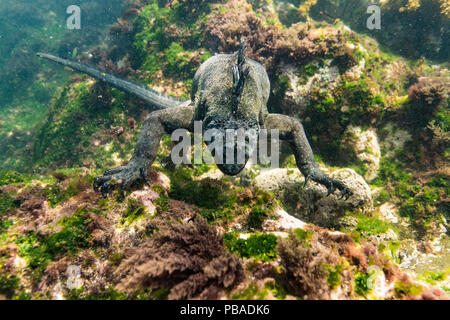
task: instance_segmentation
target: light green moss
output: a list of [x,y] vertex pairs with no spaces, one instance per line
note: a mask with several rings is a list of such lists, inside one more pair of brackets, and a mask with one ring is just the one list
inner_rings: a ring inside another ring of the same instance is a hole
[[18,237],[15,241],[19,248],[18,252],[21,257],[25,258],[28,263],[29,268],[32,270],[34,279],[38,280],[49,262],[53,261],[58,254],[74,253],[81,248],[85,248],[91,245],[90,238],[90,233],[87,229],[87,210],[83,207],[79,207],[72,216],[61,219],[58,223],[62,230],[45,237],[40,237],[34,231],[23,236]]
[[406,283],[401,281],[397,281],[395,284],[394,289],[398,297],[410,297],[419,295],[422,291],[422,287],[417,285]]
[[238,253],[241,257],[245,258],[249,258],[253,257],[258,260],[265,261],[271,261],[277,258],[277,254],[276,250],[277,240],[277,236],[270,234],[257,234],[251,235],[246,239],[241,239],[237,234],[233,233],[226,233],[224,236],[224,244],[230,252]]
[[278,299],[279,300],[283,300],[286,298],[287,292],[284,286],[280,283],[276,281],[269,281],[265,283],[265,288],[271,291],[274,297]]
[[256,285],[252,283],[251,282],[248,287],[241,291],[234,294],[233,293],[232,299],[237,300],[262,300],[267,296],[268,292],[267,288],[260,288]]
[[327,265],[325,266],[328,272],[327,281],[327,282],[331,289],[336,289],[342,283],[341,280],[341,275],[343,271],[343,265],[341,264],[337,264],[339,265],[333,266]]
[[147,213],[147,208],[144,206],[137,200],[130,198],[128,200],[127,207],[122,217],[122,223],[131,224],[136,221],[141,219],[144,218]]
[[368,285],[369,278],[369,274],[357,271],[355,275],[355,293],[361,296],[362,296],[366,297],[367,295],[370,291],[370,289]]

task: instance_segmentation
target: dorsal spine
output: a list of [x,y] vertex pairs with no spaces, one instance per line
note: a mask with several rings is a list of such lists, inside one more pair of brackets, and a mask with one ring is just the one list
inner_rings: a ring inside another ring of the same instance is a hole
[[235,98],[233,110],[233,113],[236,113],[240,102],[245,81],[248,75],[249,71],[249,67],[244,67],[246,58],[245,54],[246,46],[246,41],[242,41],[239,49],[237,53],[237,63],[233,66],[232,70],[233,74],[233,87]]

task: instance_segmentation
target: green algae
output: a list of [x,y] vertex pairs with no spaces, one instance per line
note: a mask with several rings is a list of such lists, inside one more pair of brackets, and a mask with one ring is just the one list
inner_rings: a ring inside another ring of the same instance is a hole
[[8,231],[9,228],[14,225],[14,221],[9,219],[0,219],[0,234],[4,232]]
[[349,228],[345,227],[340,230],[346,232],[350,232],[356,237],[355,242],[359,242],[360,236],[367,237],[374,235],[378,235],[385,234],[389,230],[397,231],[397,227],[386,221],[379,219],[376,215],[372,214],[365,214],[347,211],[345,214],[345,217],[349,217],[355,220],[355,226]]
[[247,218],[247,224],[250,229],[261,229],[264,219],[268,217],[268,213],[264,210],[264,208],[260,206],[255,206],[251,211]]
[[[165,70],[167,75],[170,76],[182,77],[183,79],[187,79],[192,78],[198,66],[195,64],[191,63],[192,56],[198,51],[184,50],[180,44],[176,42],[172,42],[169,48],[164,51],[165,56],[167,65],[166,64]],[[202,63],[212,56],[211,55],[208,50],[204,49],[199,55]]]
[[312,232],[308,230],[299,229],[295,229],[294,228],[293,233],[304,245],[309,245],[309,242],[312,240],[313,232]]
[[166,212],[169,210],[169,206],[170,200],[165,191],[161,186],[157,185],[153,186],[152,185],[152,190],[158,192],[159,196],[154,202],[154,204],[158,206],[158,207],[162,212]]
[[278,281],[269,281],[265,283],[265,288],[271,291],[274,297],[279,300],[283,300],[286,298],[287,294],[287,292],[284,286]]
[[277,236],[270,234],[255,234],[251,235],[246,239],[239,238],[238,234],[232,233],[226,233],[224,236],[224,244],[227,249],[231,252],[238,253],[241,257],[245,258],[249,258],[253,257],[258,260],[265,261],[271,261],[277,258],[277,253],[276,249],[277,241]]
[[[148,71],[148,76],[146,79],[148,83],[152,83],[152,75],[159,70],[162,70],[165,75],[179,80],[186,81],[191,79],[198,65],[192,62],[192,56],[198,53],[199,57],[202,62],[211,56],[208,50],[201,48],[201,41],[203,37],[199,27],[205,20],[207,11],[209,12],[209,1],[196,1],[203,3],[200,9],[186,15],[186,10],[195,4],[191,2],[182,3],[178,3],[171,9],[161,6],[155,1],[144,7],[137,19],[135,23],[136,33],[133,44],[135,58],[141,66],[141,70]],[[165,32],[169,26],[174,26],[179,30],[178,37]]]
[[327,281],[327,282],[331,289],[335,289],[339,286],[340,286],[342,282],[341,279],[341,275],[343,271],[343,265],[341,264],[337,264],[339,265],[333,266],[327,265],[325,266],[328,272]]
[[211,179],[205,179],[198,181],[192,179],[192,173],[189,169],[179,168],[171,177],[171,188],[169,192],[169,196],[174,199],[194,204],[201,208],[212,209],[220,207],[226,207],[232,205],[237,199],[233,196],[228,194],[227,190],[230,190],[230,186],[225,183]]
[[434,286],[435,285],[447,279],[449,274],[449,272],[441,271],[442,272],[426,271],[424,272],[418,276],[419,279],[423,279],[426,282]]
[[391,194],[387,191],[388,190],[382,189],[378,194],[375,199],[374,204],[376,206],[382,205],[383,204],[387,202],[391,199]]
[[80,206],[72,216],[62,218],[57,225],[61,227],[60,231],[53,233],[48,236],[40,236],[33,231],[23,236],[18,237],[15,241],[19,248],[18,253],[21,257],[25,258],[33,273],[33,278],[37,280],[43,272],[47,265],[59,255],[67,253],[73,254],[81,248],[86,248],[91,245],[90,238],[90,233],[87,228],[88,219],[86,209]]
[[12,299],[15,294],[16,290],[19,286],[20,284],[20,280],[16,277],[18,276],[10,275],[6,275],[4,276],[0,276],[0,294],[5,295],[8,299]]
[[355,274],[355,278],[354,282],[355,286],[355,293],[361,296],[362,296],[366,297],[370,290],[369,285],[368,287],[369,279],[370,275],[369,274],[357,271]]
[[147,208],[144,206],[137,200],[130,198],[128,198],[127,205],[122,217],[122,223],[125,223],[130,224],[145,217],[147,213]]
[[23,174],[16,171],[0,171],[0,186],[11,184],[24,182],[29,180],[28,176]]
[[89,175],[83,176],[77,176],[73,177],[67,186],[63,189],[59,182],[55,182],[47,184],[40,192],[41,194],[46,196],[48,202],[52,208],[74,196],[78,195],[81,192],[91,187],[94,179],[94,177]]
[[111,287],[109,287],[99,293],[95,294],[85,294],[84,288],[74,289],[70,290],[67,296],[67,300],[129,300],[129,295],[123,292],[120,292]]
[[16,208],[18,208],[20,204],[19,203],[16,199],[16,198],[12,196],[9,194],[0,194],[0,216],[2,216],[6,215],[11,211]]
[[410,297],[418,295],[422,292],[422,287],[414,284],[406,283],[402,281],[397,281],[395,284],[394,289],[396,293],[399,297]]
[[371,235],[383,234],[387,232],[387,231],[393,227],[390,224],[390,223],[383,221],[375,217],[370,217],[363,215],[359,215],[358,218],[358,223],[356,227],[356,231],[361,232],[365,232]]
[[268,293],[268,289],[264,287],[265,288],[261,288],[256,285],[252,283],[251,283],[244,289],[243,290],[232,295],[231,299],[236,300],[262,300],[266,297]]
[[245,190],[245,188],[234,187],[226,179],[218,180],[207,178],[200,180],[195,179],[197,170],[203,170],[203,168],[195,166],[193,170],[187,167],[180,167],[173,171],[168,173],[171,180],[171,187],[168,194],[171,199],[183,201],[197,206],[200,210],[200,214],[211,223],[220,222],[229,222],[238,215],[249,213],[246,225],[246,227],[252,230],[260,230],[262,223],[273,211],[276,200],[268,193],[257,190]]

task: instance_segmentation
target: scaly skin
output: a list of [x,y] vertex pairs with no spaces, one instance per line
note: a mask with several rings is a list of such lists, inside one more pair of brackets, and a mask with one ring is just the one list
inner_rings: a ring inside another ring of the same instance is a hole
[[[94,186],[95,190],[100,189],[105,198],[113,188],[130,189],[134,184],[148,183],[149,168],[155,160],[162,135],[166,133],[170,134],[175,130],[181,128],[194,132],[194,121],[203,121],[203,130],[216,129],[223,133],[228,129],[255,129],[258,133],[259,129],[278,129],[280,139],[289,143],[296,160],[297,166],[305,177],[305,184],[310,179],[325,186],[330,194],[338,189],[346,199],[352,194],[343,182],[330,178],[321,171],[314,159],[312,151],[300,122],[289,116],[268,113],[267,106],[270,90],[269,78],[263,66],[245,56],[245,43],[243,43],[240,50],[234,54],[223,54],[212,57],[202,64],[195,74],[190,101],[173,100],[173,107],[168,107],[169,98],[131,82],[80,64],[45,54],[38,54],[41,56],[89,74],[138,97],[148,103],[162,109],[149,114],[146,118],[132,157],[128,164],[105,172],[103,176],[95,179]],[[246,165],[234,163],[218,165],[219,169],[229,175],[237,175]],[[245,154],[248,161],[249,154]]]

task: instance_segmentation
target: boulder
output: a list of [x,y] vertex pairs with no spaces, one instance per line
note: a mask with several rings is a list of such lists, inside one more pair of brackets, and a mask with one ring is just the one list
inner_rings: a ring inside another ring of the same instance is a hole
[[363,210],[372,209],[372,197],[370,188],[363,178],[352,169],[341,169],[328,174],[331,178],[343,181],[349,188],[353,194],[346,200],[340,199],[341,195],[339,191],[336,191],[331,195],[327,197],[327,191],[325,187],[317,183],[311,181],[304,187],[304,178],[297,169],[281,169],[275,169],[263,170],[254,180],[254,186],[265,191],[273,192],[290,214],[295,216],[304,221],[327,227],[332,227],[336,224],[336,220],[340,217],[348,210],[353,210],[357,208]]
[[384,156],[389,157],[394,156],[396,152],[402,149],[406,142],[410,141],[412,138],[411,134],[407,131],[399,128],[393,123],[389,122],[382,128],[380,130],[380,141],[381,149],[385,152]]
[[340,75],[338,67],[332,65],[332,59],[325,59],[322,66],[319,61],[311,63],[315,71],[314,74],[307,76],[296,66],[292,65],[286,65],[281,68],[280,73],[280,79],[286,79],[288,85],[284,94],[284,98],[280,102],[279,108],[287,115],[302,118],[310,104],[310,98],[313,92],[319,91],[330,92],[339,84]]
[[366,171],[364,178],[369,181],[373,180],[377,175],[379,168],[381,155],[380,146],[378,142],[378,138],[376,132],[372,127],[367,130],[364,130],[360,127],[351,125],[347,127],[342,140],[342,143],[350,159],[347,160],[357,160],[361,162],[365,165]]
[[392,223],[398,223],[399,221],[398,210],[395,205],[389,202],[384,204],[379,207],[379,211],[384,220],[385,220]]

